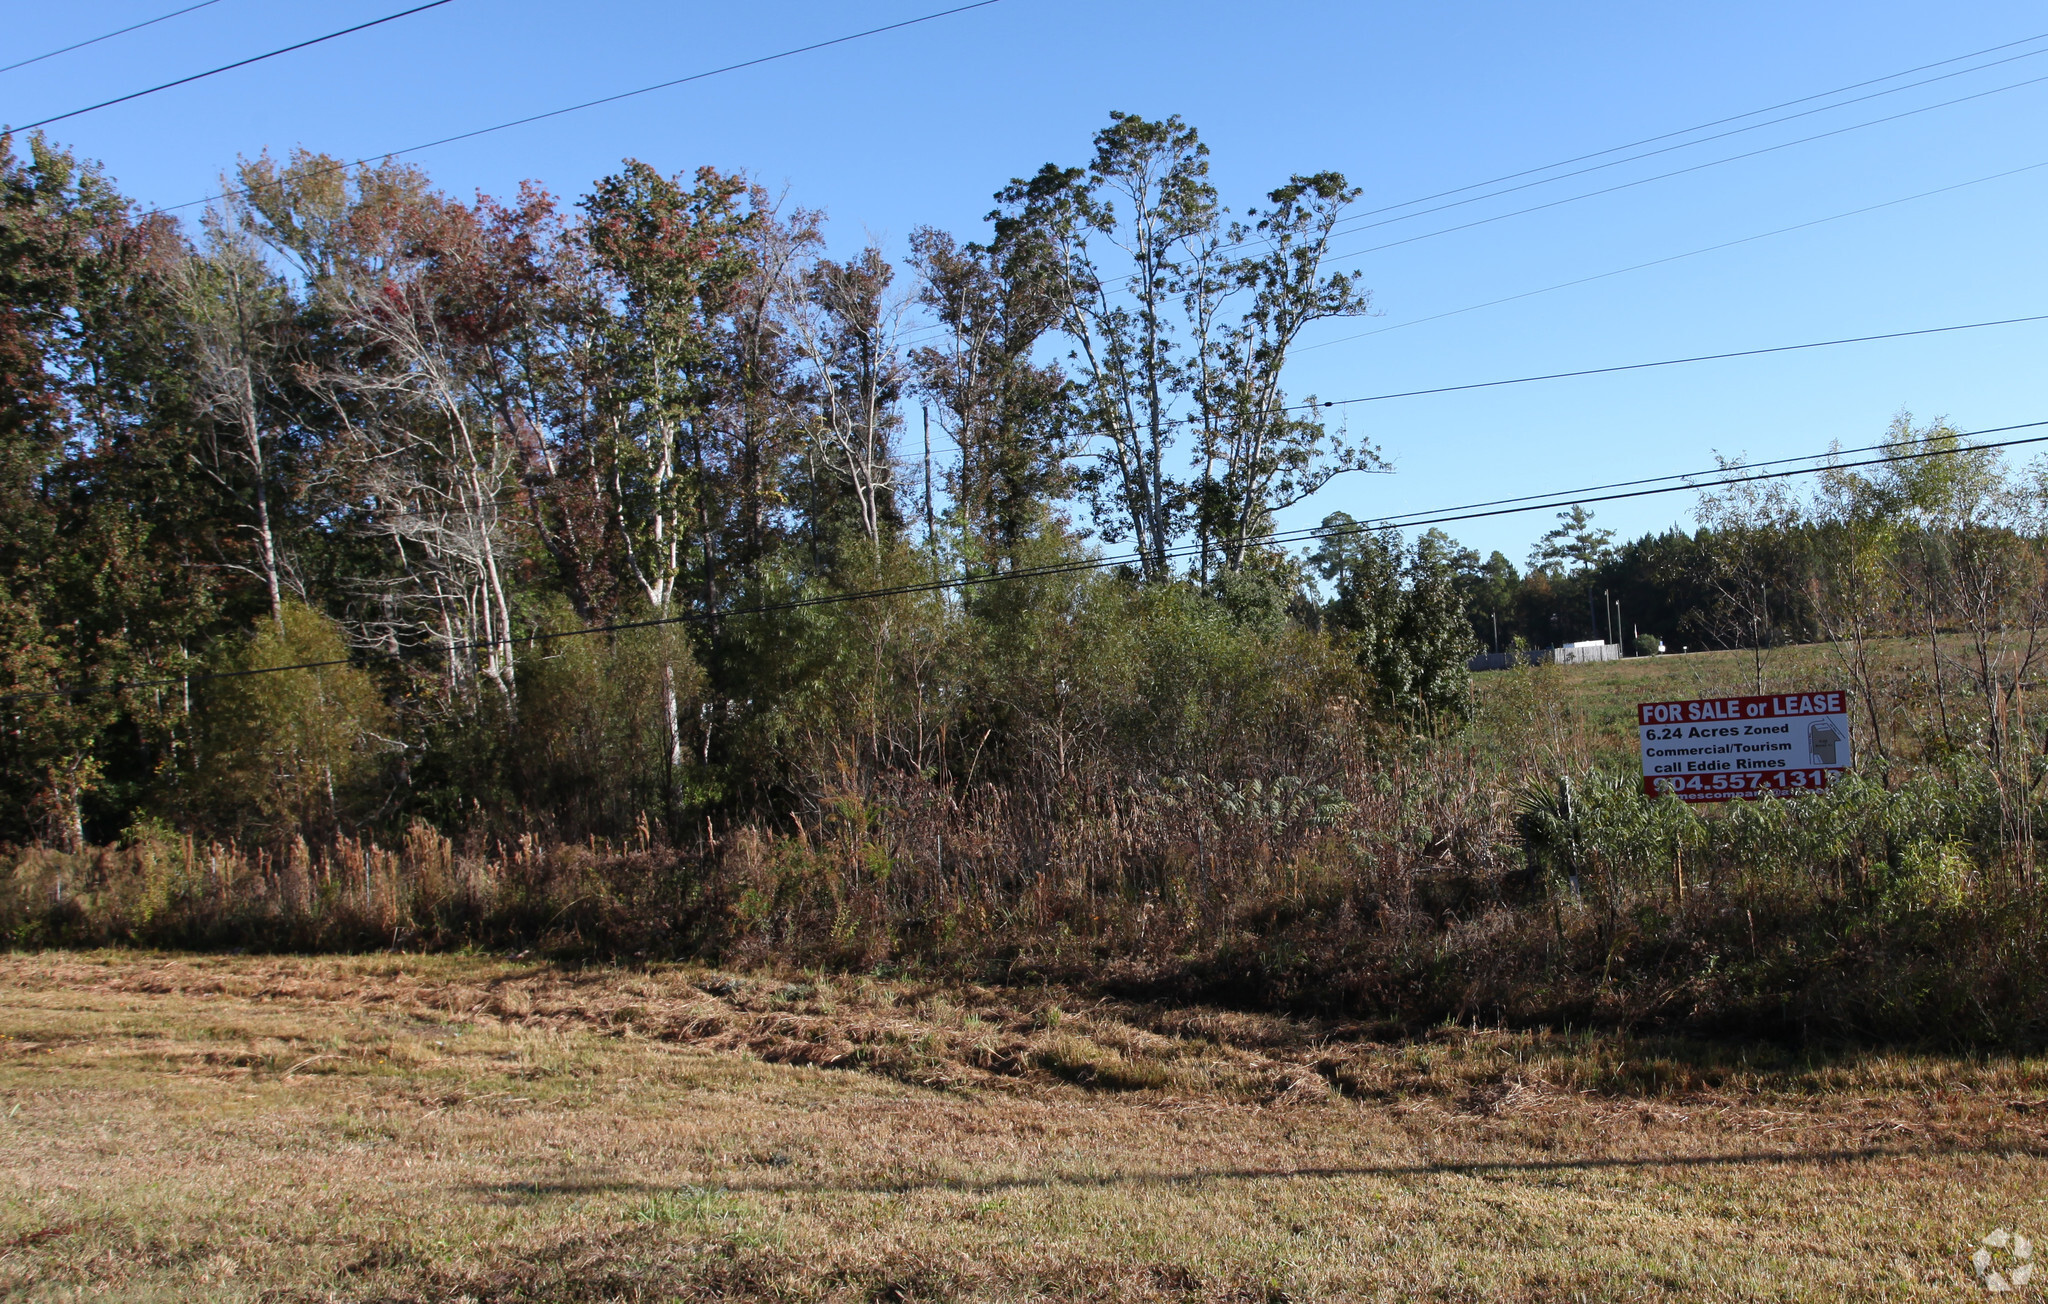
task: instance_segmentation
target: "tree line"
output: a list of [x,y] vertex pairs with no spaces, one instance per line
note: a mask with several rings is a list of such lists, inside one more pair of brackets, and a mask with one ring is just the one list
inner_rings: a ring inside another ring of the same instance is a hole
[[[1207,149],[1186,123],[1116,114],[1082,166],[1050,165],[1001,189],[981,240],[919,228],[901,268],[875,247],[828,257],[822,213],[779,201],[743,175],[708,168],[671,177],[633,160],[569,205],[534,186],[464,204],[401,162],[352,167],[310,152],[241,161],[216,204],[191,226],[128,200],[100,169],[41,137],[7,142],[0,163],[0,459],[0,691],[6,692],[0,838],[85,845],[147,817],[242,837],[382,824],[540,821],[560,832],[615,832],[644,820],[677,835],[704,816],[771,801],[865,731],[868,764],[967,774],[1019,748],[1030,709],[943,698],[932,660],[991,662],[1073,629],[1085,603],[1119,605],[1141,626],[1164,608],[1256,639],[1318,622],[1305,561],[1260,543],[1276,513],[1379,457],[1281,386],[1291,346],[1312,323],[1368,310],[1356,276],[1326,268],[1329,233],[1359,192],[1335,171],[1296,176],[1234,215],[1208,179]],[[948,578],[979,581],[1087,560],[1102,545],[1130,549],[1133,564],[1100,579],[1030,580],[841,612],[741,614],[807,599]],[[915,743],[884,742],[907,708]],[[1402,606],[1399,565],[1381,607]]]
[[[2043,485],[1942,423],[1895,422],[1882,460],[1838,458],[1810,483],[1749,478],[1732,462],[1680,529],[1619,544],[1581,507],[1565,512],[1524,564],[1335,514],[1305,547],[1271,540],[1276,515],[1381,456],[1281,378],[1305,329],[1367,309],[1365,287],[1326,266],[1328,236],[1358,192],[1335,172],[1292,177],[1237,215],[1225,209],[1185,123],[1113,116],[1080,166],[1049,165],[1002,188],[978,239],[921,228],[900,265],[874,247],[832,257],[823,218],[716,169],[668,176],[632,161],[567,204],[538,189],[461,203],[398,163],[350,169],[317,154],[241,162],[217,206],[189,225],[128,200],[100,171],[40,137],[0,149],[0,927],[17,945],[497,946],[609,957],[688,955],[747,965],[945,966],[998,982],[1040,977],[1352,1011],[1417,1027],[1473,1018],[2041,1043],[2043,941],[2033,833],[2043,812],[2048,723],[2034,704],[2048,597]],[[1641,795],[1632,742],[1577,709],[1569,669],[1530,665],[1474,680],[1475,651],[1634,634],[1742,655],[1676,664],[1685,695],[1846,687],[1856,710],[1858,771],[1827,792],[1707,814]]]
[[[952,811],[1001,806],[1017,830],[1118,810],[1191,782],[1342,787],[1349,758],[1380,734],[1442,731],[1469,716],[1474,651],[1601,637],[1752,649],[1832,638],[1880,711],[1866,640],[1903,629],[2015,628],[2037,530],[2027,490],[1982,453],[1910,463],[1873,481],[1841,469],[1811,501],[1757,485],[1706,495],[1699,527],[1616,544],[1582,507],[1565,513],[1521,568],[1432,530],[1412,539],[1337,515],[1302,553],[1266,542],[1277,514],[1382,456],[1282,383],[1291,348],[1310,325],[1370,310],[1357,275],[1329,269],[1328,237],[1360,192],[1335,171],[1293,176],[1238,214],[1223,205],[1193,127],[1116,113],[1079,166],[1048,165],[1001,188],[978,240],[920,227],[900,267],[876,247],[829,257],[823,217],[716,168],[669,176],[632,160],[569,204],[535,186],[463,203],[401,162],[352,167],[313,153],[242,160],[216,204],[190,225],[127,199],[101,170],[39,136],[0,149],[0,840],[84,848],[149,824],[256,843],[430,824],[448,832],[716,840],[736,822],[814,828],[849,791]],[[2019,683],[1986,656],[1945,680],[2011,737],[1990,684]],[[2008,597],[1972,596],[1956,569],[1974,548],[1998,553]],[[1900,421],[1894,445],[1963,451],[1953,431]],[[1086,569],[1106,548],[1128,552],[1127,565]],[[1873,714],[1875,741],[1903,726]]]

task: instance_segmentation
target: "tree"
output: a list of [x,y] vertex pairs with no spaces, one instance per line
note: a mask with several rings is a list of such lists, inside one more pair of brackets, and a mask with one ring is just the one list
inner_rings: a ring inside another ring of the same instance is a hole
[[[760,269],[754,243],[768,219],[763,194],[740,176],[700,168],[693,178],[667,178],[635,159],[601,182],[585,203],[584,233],[599,279],[603,362],[595,399],[598,433],[591,450],[593,473],[607,499],[626,568],[656,619],[674,613],[690,568],[696,568],[695,598],[714,640],[726,564],[726,526],[738,495],[731,432],[752,427],[725,419],[739,382],[732,317]],[[677,815],[687,755],[677,665],[671,657],[662,664],[663,719],[667,737],[671,816]]]
[[[200,761],[187,796],[191,818],[210,827],[275,839],[300,832],[330,832],[376,804],[372,784],[390,747],[388,712],[376,686],[362,669],[345,663],[348,651],[341,630],[332,622],[296,602],[286,604],[269,627],[228,643],[218,664],[226,676],[201,682],[198,694]],[[314,668],[258,673],[272,667],[317,663]]]
[[176,285],[187,332],[194,403],[202,417],[199,468],[225,496],[246,506],[248,520],[242,526],[256,537],[257,574],[263,579],[271,619],[282,629],[285,582],[272,504],[280,429],[281,390],[286,386],[295,309],[281,280],[261,261],[249,237],[224,214],[207,216],[207,249],[184,260]]
[[1468,626],[1458,579],[1458,548],[1442,531],[1428,530],[1408,549],[1395,531],[1363,528],[1345,513],[1334,513],[1323,520],[1320,546],[1311,561],[1336,590],[1324,617],[1331,628],[1354,638],[1359,663],[1371,675],[1380,707],[1393,715],[1417,722],[1461,718],[1469,711],[1470,659],[1478,647]]
[[1496,651],[1500,650],[1502,617],[1506,617],[1507,638],[1511,639],[1516,631],[1514,604],[1521,577],[1514,565],[1503,553],[1495,549],[1483,564],[1478,563],[1476,553],[1466,552],[1461,555],[1460,585],[1469,622],[1475,638]]
[[871,246],[844,264],[821,258],[789,287],[789,322],[794,342],[807,367],[802,386],[814,409],[812,431],[819,462],[850,493],[857,527],[867,541],[873,566],[881,566],[884,534],[897,527],[895,435],[902,421],[896,406],[907,381],[897,343],[905,303],[891,291],[893,271],[878,249]]
[[718,602],[714,503],[718,496],[715,404],[727,386],[723,320],[739,286],[754,269],[744,237],[761,219],[759,194],[742,179],[701,168],[690,186],[631,159],[623,171],[601,181],[584,205],[589,218],[584,231],[610,299],[607,338],[610,382],[600,400],[606,481],[628,565],[655,614],[671,612],[687,566],[694,560],[700,573],[699,597],[708,613]]
[[1430,529],[1417,539],[1407,564],[1407,591],[1400,637],[1410,670],[1404,691],[1413,700],[1416,712],[1426,719],[1462,719],[1470,708],[1470,658],[1479,650],[1466,621],[1458,581],[1461,550],[1440,530]]
[[[1335,171],[1299,176],[1269,194],[1269,211],[1248,210],[1247,221],[1231,225],[1228,248],[1267,245],[1265,254],[1220,259],[1213,244],[1201,247],[1189,296],[1202,345],[1195,360],[1194,392],[1200,423],[1197,519],[1206,570],[1212,545],[1226,570],[1241,569],[1255,537],[1271,532],[1274,513],[1306,499],[1344,472],[1384,469],[1384,461],[1369,443],[1351,444],[1327,430],[1314,399],[1290,406],[1280,381],[1291,349],[1307,326],[1319,320],[1357,316],[1370,312],[1370,296],[1359,288],[1356,273],[1322,273],[1331,231],[1360,192]],[[1228,300],[1239,291],[1252,294],[1250,306],[1235,324],[1217,331],[1214,325]]]
[[[997,193],[995,249],[1042,249],[1062,308],[1059,328],[1070,339],[1078,420],[1091,448],[1078,484],[1105,539],[1134,541],[1142,576],[1155,583],[1170,576],[1169,549],[1191,523],[1203,538],[1202,572],[1213,562],[1235,569],[1276,511],[1309,495],[1342,471],[1379,465],[1371,449],[1331,437],[1311,402],[1290,405],[1280,383],[1290,350],[1307,324],[1368,311],[1369,302],[1350,274],[1324,274],[1330,231],[1357,193],[1337,172],[1298,175],[1268,196],[1271,207],[1227,228],[1216,190],[1208,178],[1208,149],[1186,122],[1116,113],[1094,139],[1095,156],[1086,168],[1045,167]],[[1193,481],[1172,465],[1177,430],[1195,431]],[[1226,315],[1240,293],[1251,298],[1233,323]]]
[[36,135],[23,159],[0,134],[0,694],[12,695],[0,709],[0,839],[46,835],[65,847],[82,845],[95,801],[115,829],[177,743],[178,697],[105,691],[120,681],[175,676],[214,614],[214,584],[200,557],[206,512],[196,509],[177,417],[181,401],[177,337],[166,287],[184,246],[170,217],[134,218],[131,204],[97,171]]
[[[1110,126],[1095,134],[1095,158],[1086,169],[1045,165],[1031,180],[1017,180],[998,194],[997,245],[1028,239],[1044,241],[1059,275],[1063,329],[1073,342],[1085,429],[1102,443],[1080,483],[1106,539],[1132,538],[1146,579],[1163,580],[1169,573],[1167,554],[1188,506],[1187,486],[1167,464],[1176,424],[1175,396],[1187,387],[1187,370],[1172,318],[1174,300],[1187,288],[1184,263],[1195,243],[1215,235],[1217,195],[1208,178],[1207,148],[1177,116],[1160,122],[1113,112]],[[1123,268],[1108,266],[1094,243],[1097,237],[1123,256]]]
[[240,222],[250,232],[295,262],[326,325],[324,356],[303,375],[328,404],[338,428],[325,453],[321,488],[334,515],[351,529],[389,545],[393,573],[359,583],[357,626],[362,641],[392,651],[424,643],[441,648],[451,698],[475,676],[495,686],[505,710],[517,718],[511,567],[521,523],[511,495],[532,445],[525,406],[506,391],[500,347],[526,326],[550,204],[536,193],[514,211],[483,201],[472,210],[429,191],[422,174],[398,164],[349,171],[334,160],[301,153],[283,170],[265,158],[243,164]]
[[[2035,750],[2024,710],[2025,688],[2048,659],[2041,635],[2048,620],[2048,558],[2040,541],[2048,528],[2039,487],[2013,483],[1995,450],[1971,447],[1954,428],[1939,420],[1917,430],[1903,413],[1890,430],[1886,445],[1900,453],[1941,453],[1893,462],[1886,494],[1900,516],[1917,527],[1899,554],[1902,578],[1929,619],[1930,654],[1939,687],[1943,668],[1955,669],[1976,694],[1983,712],[1981,743],[1998,789],[2003,830],[2030,866],[2033,836],[2031,794],[2038,779],[2029,759]],[[1937,622],[1962,633],[1965,647],[1962,657],[1945,656],[1935,632]]]
[[1065,409],[1066,379],[1058,367],[1033,361],[1040,340],[1059,323],[1062,309],[1041,241],[1020,238],[1001,250],[959,242],[935,229],[921,228],[911,234],[912,264],[920,275],[919,301],[945,328],[944,343],[911,349],[909,363],[917,392],[938,407],[941,427],[961,453],[947,483],[961,533],[963,551],[975,564],[1013,567],[1024,544],[1052,523],[1054,502],[1068,491],[1073,481],[1065,460],[1071,446]]
[[[1870,731],[1870,748],[1882,759],[1889,754],[1880,670],[1872,655],[1874,639],[1905,627],[1902,608],[1905,592],[1896,563],[1901,542],[1902,509],[1911,506],[1912,493],[1900,494],[1899,472],[1874,478],[1836,465],[1822,472],[1815,496],[1813,515],[1818,528],[1815,573],[1809,585],[1813,609],[1830,648],[1857,689]],[[1910,430],[1895,422],[1888,444],[1899,448],[1910,437]]]
[[1596,568],[1611,558],[1613,531],[1593,528],[1591,514],[1581,505],[1574,504],[1568,511],[1560,512],[1557,525],[1543,535],[1532,551],[1528,563],[1530,570],[1546,570],[1560,574],[1574,575]]
[[1713,534],[1709,573],[1720,604],[1716,622],[1730,645],[1748,644],[1752,650],[1755,693],[1764,693],[1765,648],[1775,641],[1774,616],[1808,587],[1789,557],[1802,515],[1781,481],[1741,476],[1742,464],[1738,459],[1717,458],[1723,479],[1717,487],[1702,493],[1696,514]]

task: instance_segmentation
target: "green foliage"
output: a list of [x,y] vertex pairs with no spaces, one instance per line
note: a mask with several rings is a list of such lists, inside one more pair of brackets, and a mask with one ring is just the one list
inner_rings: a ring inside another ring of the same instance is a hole
[[[702,768],[703,674],[694,660],[687,631],[673,625],[609,635],[542,640],[530,644],[519,661],[523,711],[511,762],[520,796],[558,835],[625,837],[645,819],[664,829],[685,814],[691,777]],[[666,710],[672,696],[681,725],[696,735],[694,747],[673,748]],[[556,630],[574,629],[573,622],[561,618]]]
[[0,840],[45,837],[70,848],[117,832],[172,738],[160,697],[100,692],[113,681],[154,678],[189,664],[188,651],[211,633],[216,613],[209,541],[216,531],[215,500],[186,468],[179,339],[165,275],[183,250],[169,219],[140,220],[102,173],[37,135],[21,159],[12,137],[0,137],[0,693],[15,694],[0,710]]
[[1395,532],[1360,528],[1347,514],[1337,513],[1323,519],[1324,538],[1314,560],[1320,574],[1333,583],[1335,593],[1325,613],[1330,627],[1355,639],[1359,663],[1370,674],[1379,707],[1397,717],[1419,721],[1462,720],[1470,711],[1469,660],[1480,649],[1472,637],[1458,580],[1456,546],[1437,530],[1428,531],[1407,549]]
[[1558,524],[1540,538],[1529,558],[1529,570],[1574,573],[1597,568],[1611,559],[1613,531],[1593,527],[1591,514],[1581,505],[1574,504],[1569,510],[1559,513]]
[[[179,788],[187,819],[207,827],[259,840],[345,829],[371,812],[381,799],[378,782],[393,751],[390,715],[374,681],[352,662],[340,629],[330,620],[296,603],[284,606],[279,625],[263,624],[237,644],[230,644],[210,669],[219,677],[201,680],[193,686],[196,763]],[[316,667],[261,674],[270,667],[305,664]]]
[[1997,825],[1997,793],[1981,771],[1922,776],[1890,788],[1866,775],[1851,775],[1823,792],[1801,797],[1738,802],[1708,817],[1668,794],[1648,801],[1634,777],[1596,771],[1529,785],[1518,802],[1517,832],[1530,864],[1557,884],[1570,877],[1595,885],[1612,901],[1675,891],[1689,862],[1694,875],[1721,871],[1736,876],[1735,890],[1749,902],[1810,902],[1840,895],[1863,901],[1888,918],[1961,908],[1984,871],[1974,850]]
[[[1328,237],[1359,190],[1331,171],[1295,175],[1233,220],[1192,126],[1115,114],[1083,168],[1050,167],[1005,189],[986,245],[919,230],[907,290],[879,249],[828,260],[820,215],[775,205],[739,173],[660,174],[633,161],[562,210],[544,192],[458,203],[402,164],[350,169],[310,154],[245,163],[238,191],[191,241],[164,215],[144,219],[96,172],[40,140],[0,164],[0,800],[0,925],[18,940],[293,945],[543,945],[568,953],[728,954],[748,961],[961,966],[980,974],[1124,977],[1416,1017],[1782,1018],[1795,1008],[1922,1029],[1956,1012],[2005,1037],[1984,992],[2041,988],[2008,924],[2037,922],[2048,566],[2040,487],[1941,424],[1894,423],[1887,471],[1836,468],[1815,500],[1739,476],[1701,503],[1705,527],[1621,544],[1573,508],[1520,570],[1431,530],[1411,540],[1333,514],[1312,558],[1260,543],[1278,512],[1376,457],[1284,392],[1284,363],[1303,327],[1368,307],[1354,276],[1324,270]],[[1675,645],[1747,647],[1744,684],[1778,689],[1767,652],[1820,633],[1857,705],[1864,773],[1820,794],[1705,811],[1645,797],[1572,703],[1566,669],[1518,663],[1476,696],[1467,661],[1480,646],[1541,647],[1646,627]],[[914,400],[959,447],[927,470],[906,454]],[[1827,985],[1862,949],[1899,963],[1851,992]],[[1138,547],[1131,571],[1104,570],[1089,537]],[[917,303],[938,327],[905,352],[901,315]],[[1072,1059],[1071,1073],[1106,1083],[1108,1061]]]

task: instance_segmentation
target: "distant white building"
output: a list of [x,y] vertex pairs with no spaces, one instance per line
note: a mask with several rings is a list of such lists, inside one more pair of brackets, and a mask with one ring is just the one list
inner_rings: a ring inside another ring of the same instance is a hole
[[[1623,660],[1623,645],[1595,639],[1547,649],[1530,649],[1526,654],[1529,664],[1545,664],[1572,665]],[[1474,672],[1507,669],[1512,663],[1512,653],[1481,653],[1468,661],[1468,668]]]

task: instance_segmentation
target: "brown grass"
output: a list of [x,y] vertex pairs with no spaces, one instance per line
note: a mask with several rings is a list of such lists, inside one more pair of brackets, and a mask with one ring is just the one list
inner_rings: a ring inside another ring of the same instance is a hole
[[2048,1061],[1772,1053],[1730,1045],[1448,1028],[1408,1044],[1376,1044],[1365,1027],[1199,1007],[1086,1001],[1058,988],[1004,989],[668,967],[584,970],[455,955],[296,959],[73,953],[0,957],[0,1109],[7,1195],[0,1209],[0,1291],[19,1298],[348,1300],[1707,1299],[1924,1298],[1973,1289],[1967,1253],[1994,1226],[2048,1233]]

